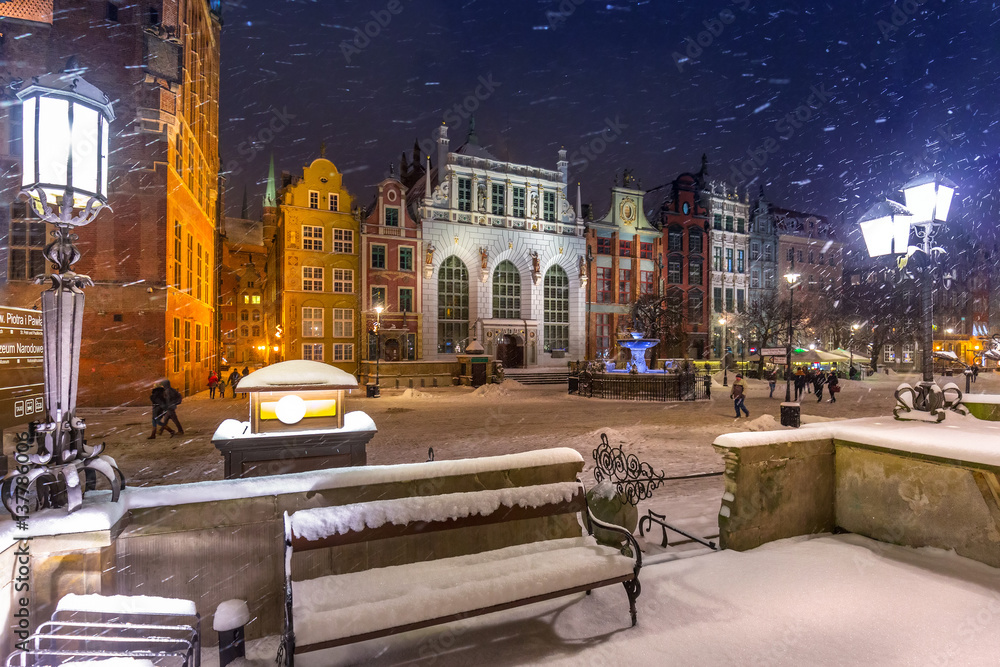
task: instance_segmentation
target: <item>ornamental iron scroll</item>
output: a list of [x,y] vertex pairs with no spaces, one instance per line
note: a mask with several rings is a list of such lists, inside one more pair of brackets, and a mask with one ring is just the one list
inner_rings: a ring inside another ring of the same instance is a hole
[[924,421],[939,423],[944,420],[949,410],[962,415],[968,414],[968,410],[962,402],[963,392],[953,383],[948,383],[942,388],[935,383],[912,385],[902,382],[894,392],[894,397],[897,403],[893,410],[894,419],[901,421]]
[[600,484],[606,481],[614,485],[619,495],[628,503],[635,506],[641,501],[651,498],[653,492],[663,484],[666,478],[662,470],[657,474],[649,463],[640,461],[634,454],[625,454],[621,446],[611,447],[606,433],[601,433],[601,443],[593,452],[595,464],[594,477],[596,482]]

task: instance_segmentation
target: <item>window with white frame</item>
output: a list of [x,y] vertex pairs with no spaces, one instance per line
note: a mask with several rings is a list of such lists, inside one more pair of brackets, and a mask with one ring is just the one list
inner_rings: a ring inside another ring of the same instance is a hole
[[333,211],[339,211],[339,195],[334,193],[328,193],[328,210]]
[[323,308],[319,307],[302,307],[302,333],[303,337],[323,337],[324,333]]
[[309,208],[315,209],[319,209],[319,192],[310,190],[308,194],[309,198]]
[[333,346],[333,361],[353,361],[354,357],[354,345],[349,343],[342,344],[336,342]]
[[350,309],[333,308],[333,336],[336,338],[354,338],[354,311]]
[[323,267],[314,267],[302,266],[303,291],[323,291]]
[[403,246],[398,248],[398,262],[400,271],[413,271],[413,248],[411,247]]
[[371,246],[370,259],[371,262],[370,267],[376,269],[384,269],[387,267],[386,263],[387,249],[386,245],[378,244],[374,244]]
[[324,361],[324,345],[321,343],[304,343],[302,346],[302,357],[304,360],[317,361]]
[[349,269],[333,269],[333,293],[353,293],[353,270]]
[[323,251],[323,228],[318,226],[312,226],[302,225],[302,246],[304,250],[310,250]]
[[913,342],[902,343],[902,363],[912,363],[914,359],[915,346]]
[[385,207],[385,226],[390,227],[399,227],[400,215],[399,209],[394,207]]
[[883,347],[883,363],[893,363],[895,360],[895,355],[894,346],[886,343]]
[[341,254],[353,254],[353,230],[337,229],[333,229],[333,252]]

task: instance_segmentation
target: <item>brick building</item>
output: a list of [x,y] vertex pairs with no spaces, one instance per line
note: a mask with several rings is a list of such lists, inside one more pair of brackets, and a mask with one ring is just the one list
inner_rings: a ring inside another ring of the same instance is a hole
[[397,178],[388,178],[379,183],[375,200],[369,208],[361,230],[362,254],[361,291],[366,320],[364,330],[368,333],[375,318],[375,307],[382,305],[380,346],[372,335],[362,344],[364,360],[375,360],[377,347],[383,361],[414,361],[422,358],[422,278],[421,267],[423,252],[420,228],[410,215],[405,204],[407,190]]
[[657,210],[651,215],[662,231],[661,264],[664,268],[661,274],[662,293],[666,300],[667,315],[670,319],[662,357],[701,359],[709,343],[708,274],[707,252],[708,246],[708,210],[703,204],[700,196],[701,186],[697,174],[683,173],[670,183],[647,192],[647,198],[662,194],[662,202]]
[[257,366],[265,364],[277,355],[264,327],[264,305],[262,297],[266,280],[266,250],[263,240],[262,222],[248,219],[243,218],[224,217],[221,235],[221,257],[219,293],[220,349],[219,366]]
[[15,202],[20,185],[21,109],[10,84],[49,72],[63,71],[69,57],[76,56],[81,75],[113,99],[116,116],[109,139],[109,211],[102,212],[93,223],[78,230],[81,259],[73,268],[96,281],[87,291],[80,369],[80,405],[146,403],[151,384],[165,377],[186,394],[203,389],[209,369],[216,365],[215,263],[218,210],[218,98],[221,15],[218,1],[143,0],[130,4],[84,0],[39,0],[0,3],[0,224],[0,303],[31,308],[39,303],[41,287],[30,282],[32,277],[47,270],[40,252],[47,239],[43,223],[30,219],[22,203]]

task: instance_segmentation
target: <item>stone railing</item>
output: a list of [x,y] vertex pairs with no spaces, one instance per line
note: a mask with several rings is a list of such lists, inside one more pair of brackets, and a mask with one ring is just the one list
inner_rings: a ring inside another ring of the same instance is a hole
[[726,461],[725,490],[719,517],[721,546],[743,551],[777,539],[842,529],[889,543],[917,547],[928,546],[953,550],[958,554],[1000,568],[1000,433],[986,421],[949,415],[948,425],[919,422],[896,422],[890,417],[852,420],[811,425],[795,430],[722,435],[713,444]]

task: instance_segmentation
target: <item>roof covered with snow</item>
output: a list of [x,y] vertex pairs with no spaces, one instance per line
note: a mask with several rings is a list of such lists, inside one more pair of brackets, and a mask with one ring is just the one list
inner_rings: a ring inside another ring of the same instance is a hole
[[357,379],[353,375],[334,366],[320,362],[303,360],[291,360],[270,365],[251,373],[238,382],[238,391],[283,391],[321,389],[353,389],[358,387]]

